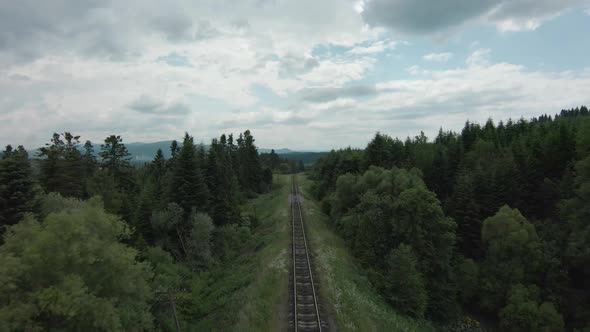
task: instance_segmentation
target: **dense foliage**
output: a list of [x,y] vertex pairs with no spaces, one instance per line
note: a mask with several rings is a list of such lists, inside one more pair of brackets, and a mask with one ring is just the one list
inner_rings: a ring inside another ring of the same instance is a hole
[[429,318],[444,322],[454,321],[463,313],[497,318],[502,329],[516,331],[554,331],[590,328],[590,223],[590,115],[586,107],[563,111],[554,117],[545,115],[532,119],[494,123],[490,118],[484,125],[467,122],[460,133],[441,130],[432,142],[423,134],[402,140],[377,133],[365,149],[348,149],[333,151],[315,165],[312,175],[315,181],[314,193],[322,202],[322,207],[370,273],[372,283],[394,307],[410,315],[419,316],[423,313]]
[[250,229],[256,225],[255,218],[242,213],[239,206],[247,198],[269,190],[272,182],[272,171],[262,165],[251,131],[245,131],[234,141],[233,134],[213,139],[209,148],[196,144],[188,132],[181,143],[173,141],[170,147],[171,158],[166,160],[162,151],[158,151],[153,161],[141,167],[134,166],[122,138],[115,135],[108,136],[101,145],[98,160],[90,140],[80,147],[80,137],[67,132],[53,134],[48,144],[37,152],[37,159],[31,160],[25,148],[7,146],[0,161],[0,232],[3,236],[0,256],[0,330],[126,330],[173,329],[176,325],[189,330],[197,312],[184,309],[196,308],[201,301],[198,292],[190,289],[202,281],[201,274],[211,270],[223,272],[249,240]]

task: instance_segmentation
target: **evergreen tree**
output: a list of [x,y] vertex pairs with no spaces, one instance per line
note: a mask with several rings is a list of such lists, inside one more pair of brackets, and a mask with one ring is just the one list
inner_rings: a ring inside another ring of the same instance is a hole
[[238,155],[239,179],[242,189],[247,192],[258,193],[267,189],[266,186],[270,184],[263,183],[261,178],[262,172],[262,168],[259,161],[257,148],[254,143],[255,141],[249,130],[246,130],[238,139],[238,149],[237,153]]
[[61,171],[62,175],[61,177],[62,181],[60,193],[66,197],[73,197],[82,198],[84,191],[84,180],[85,176],[84,167],[82,156],[78,148],[79,146],[79,136],[73,136],[70,132],[65,132],[63,135],[65,144],[64,149],[64,169]]
[[458,247],[461,253],[467,257],[474,258],[479,258],[482,256],[481,237],[481,232],[482,222],[479,218],[479,207],[475,199],[475,190],[472,177],[464,172],[457,177],[457,182],[454,189],[454,192],[449,204],[451,213],[457,224],[457,237]]
[[46,192],[57,192],[66,197],[77,197],[79,198],[83,196],[83,187],[84,175],[83,170],[82,157],[78,149],[79,143],[79,136],[75,136],[68,132],[62,134],[54,133],[49,143],[44,147],[39,149],[38,157],[41,157],[41,174],[40,181]]
[[9,144],[4,151],[2,159],[0,162],[0,236],[4,233],[5,227],[15,224],[22,220],[26,212],[33,212],[35,193],[28,153],[21,145],[15,151]]
[[390,151],[390,147],[391,139],[389,136],[383,135],[377,132],[371,142],[367,145],[366,152],[366,167],[375,166],[387,168],[392,166]]
[[93,176],[97,169],[97,160],[94,154],[94,148],[91,141],[87,140],[84,145],[84,149],[85,151],[82,157],[82,161],[84,170],[85,178],[89,178]]
[[208,189],[201,171],[197,155],[197,151],[193,141],[193,137],[186,133],[183,142],[182,148],[176,158],[172,172],[171,186],[169,189],[171,202],[179,204],[188,216],[193,207],[200,212],[207,211],[208,207],[209,193]]
[[173,140],[170,147],[171,154],[171,158],[175,158],[179,153],[181,149],[178,145],[178,142],[175,140]]
[[128,169],[131,167],[130,162],[130,155],[120,136],[112,135],[105,138],[104,144],[101,145],[101,151],[99,154],[102,159],[102,164],[103,168],[109,171],[116,176],[121,176],[126,174]]
[[163,154],[162,150],[158,149],[153,161],[149,164],[149,173],[151,177],[153,186],[152,198],[154,199],[154,203],[156,207],[163,208],[163,202],[165,201],[166,189],[166,178],[165,178],[167,170],[166,161]]

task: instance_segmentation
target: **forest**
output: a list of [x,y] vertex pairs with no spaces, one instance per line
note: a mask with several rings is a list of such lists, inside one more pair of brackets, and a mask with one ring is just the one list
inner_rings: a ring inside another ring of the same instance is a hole
[[[45,330],[157,330],[192,329],[193,324],[210,311],[206,306],[215,305],[224,300],[224,294],[210,292],[206,287],[212,278],[230,269],[233,261],[246,248],[254,245],[249,231],[256,225],[256,216],[240,210],[240,204],[247,199],[269,190],[272,183],[272,171],[262,165],[251,131],[245,131],[236,138],[230,134],[212,140],[207,150],[186,133],[182,142],[172,141],[168,160],[159,149],[152,161],[140,167],[131,165],[128,151],[120,136],[110,135],[97,147],[98,159],[91,141],[81,142],[80,137],[69,132],[54,133],[44,147],[30,154],[22,146],[5,148],[0,163],[0,283],[0,330],[40,331]],[[177,314],[176,302],[184,303]],[[209,292],[210,301],[206,301],[203,292]]]
[[315,164],[310,176],[315,180],[313,191],[324,212],[329,214],[331,226],[344,238],[354,255],[364,267],[374,288],[398,311],[412,317],[429,319],[451,330],[473,330],[483,320],[503,331],[590,331],[590,162],[590,115],[586,106],[562,111],[554,116],[542,115],[537,118],[494,122],[491,118],[483,125],[467,121],[460,133],[441,129],[433,141],[423,134],[402,140],[378,132],[364,149],[344,149],[333,151]]
[[586,106],[526,120],[478,123],[466,122],[460,133],[441,129],[433,140],[422,134],[402,140],[378,132],[364,149],[335,149],[310,166],[274,153],[258,153],[251,131],[212,139],[209,145],[197,144],[187,132],[181,142],[171,141],[168,159],[160,149],[150,163],[132,164],[122,137],[112,134],[97,146],[69,132],[54,133],[44,147],[28,153],[23,146],[5,146],[0,166],[0,330],[188,330],[213,328],[198,324],[225,305],[230,295],[243,287],[255,266],[243,263],[265,243],[252,234],[259,222],[256,211],[243,210],[243,203],[272,189],[273,174],[308,171],[313,184],[311,191],[329,218],[331,227],[346,241],[348,247],[365,271],[372,287],[398,312],[417,320],[426,319],[446,331],[472,331],[484,326],[506,331],[590,331],[590,115]]

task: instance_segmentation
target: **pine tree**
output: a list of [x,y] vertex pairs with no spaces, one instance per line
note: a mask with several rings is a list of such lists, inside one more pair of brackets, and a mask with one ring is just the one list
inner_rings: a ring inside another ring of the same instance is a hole
[[120,136],[112,135],[106,138],[101,146],[101,151],[99,154],[102,159],[101,163],[103,168],[113,175],[122,189],[129,190],[133,189],[134,185],[133,179],[130,175],[131,172],[130,155]]
[[187,214],[191,211],[193,207],[200,212],[207,211],[209,195],[208,189],[200,169],[197,155],[197,151],[192,138],[187,132],[184,138],[182,147],[179,153],[176,157],[171,182],[170,195],[171,201],[180,205]]
[[367,146],[366,151],[366,163],[365,167],[374,166],[388,168],[392,166],[389,144],[391,140],[390,136],[383,135],[377,132],[374,137],[371,141]]
[[64,152],[64,168],[62,171],[62,187],[61,194],[66,197],[73,197],[82,198],[84,191],[84,176],[85,174],[82,156],[78,148],[79,144],[79,136],[75,136],[66,131],[63,135],[65,141]]
[[482,222],[479,218],[480,212],[479,206],[475,199],[475,190],[472,177],[464,172],[457,177],[457,182],[455,186],[453,195],[449,203],[450,207],[451,215],[457,223],[457,239],[459,251],[468,258],[479,258],[482,256],[481,233]]
[[262,192],[265,189],[261,180],[262,170],[258,156],[258,152],[254,143],[255,141],[249,130],[247,130],[242,134],[239,135],[238,142],[238,161],[239,169],[238,173],[241,186],[244,191],[254,193]]
[[34,182],[32,178],[30,164],[27,151],[20,145],[15,152],[9,144],[3,154],[3,158],[0,162],[0,235],[3,233],[6,226],[13,225],[19,222],[27,212],[33,212],[35,191],[34,190]]
[[175,140],[173,140],[170,147],[171,154],[171,158],[175,158],[179,153],[181,149],[178,145],[178,142]]
[[224,225],[236,221],[239,216],[238,204],[235,190],[232,186],[234,176],[229,153],[227,152],[228,146],[223,134],[219,140],[213,139],[209,150],[209,154],[207,158],[207,182],[210,193],[210,213],[216,225]]
[[164,200],[165,192],[165,185],[166,165],[166,161],[163,154],[162,150],[158,149],[153,161],[149,166],[150,174],[153,180],[153,197],[155,204],[159,207],[163,207],[162,205]]
[[97,160],[94,154],[94,148],[91,141],[87,140],[84,145],[85,152],[82,157],[84,172],[86,178],[89,178],[93,176],[97,169]]
[[61,182],[58,176],[61,166],[61,159],[63,155],[64,144],[59,133],[54,133],[49,143],[44,144],[47,145],[39,149],[37,156],[43,158],[40,164],[40,181],[42,186],[46,192],[59,192]]
[[57,192],[66,197],[77,197],[79,198],[83,196],[83,183],[84,179],[82,157],[78,149],[79,141],[79,136],[75,136],[68,132],[62,134],[54,133],[49,143],[44,147],[39,149],[38,156],[42,158],[41,163],[41,183],[46,192]]

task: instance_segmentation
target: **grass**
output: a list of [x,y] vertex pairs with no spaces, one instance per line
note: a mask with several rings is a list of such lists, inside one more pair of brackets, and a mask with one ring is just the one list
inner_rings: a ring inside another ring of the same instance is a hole
[[247,252],[243,252],[235,259],[217,268],[208,274],[206,289],[211,290],[210,295],[202,299],[203,303],[213,303],[206,309],[207,314],[192,325],[194,331],[275,331],[284,329],[285,319],[283,311],[288,297],[288,269],[289,259],[288,250],[290,242],[288,197],[290,190],[290,176],[275,175],[273,190],[269,193],[248,201],[242,208],[243,213],[256,215],[259,223],[252,231],[252,244]]
[[434,327],[425,321],[412,319],[396,313],[371,287],[363,269],[349,252],[344,242],[328,225],[328,217],[322,213],[318,203],[314,200],[309,192],[311,181],[302,175],[298,175],[298,183],[305,199],[303,204],[304,216],[309,240],[314,256],[315,272],[320,281],[322,295],[331,305],[332,314],[337,323],[338,331],[435,331]]

